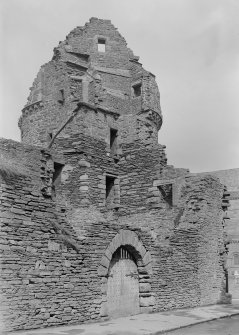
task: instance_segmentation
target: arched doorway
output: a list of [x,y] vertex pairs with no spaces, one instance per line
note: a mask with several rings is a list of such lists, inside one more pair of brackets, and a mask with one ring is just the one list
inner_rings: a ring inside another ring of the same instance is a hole
[[118,317],[137,314],[140,312],[139,294],[139,276],[137,267],[136,262],[133,256],[130,252],[125,246],[121,246],[115,251],[113,255],[110,263],[108,275],[107,292],[107,303],[108,315],[113,318]]
[[[101,259],[98,269],[98,274],[101,278],[101,290],[103,294],[100,309],[100,316],[105,317],[105,316],[116,317],[148,312],[152,311],[155,304],[154,297],[151,288],[152,262],[151,256],[149,251],[147,251],[135,232],[121,229],[114,237],[106,249]],[[114,294],[117,290],[122,293],[122,300],[119,294]],[[121,307],[117,310],[114,305],[120,305]],[[126,310],[126,302],[128,306]],[[130,292],[129,295],[125,292]],[[131,297],[128,296],[133,293]]]

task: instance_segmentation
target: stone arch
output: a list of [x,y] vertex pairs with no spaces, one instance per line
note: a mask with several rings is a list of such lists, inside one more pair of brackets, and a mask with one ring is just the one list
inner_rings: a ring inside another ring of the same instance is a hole
[[103,294],[100,315],[103,316],[108,316],[107,305],[107,295],[106,297],[107,289],[108,273],[112,257],[116,250],[121,246],[125,246],[128,250],[134,257],[138,270],[139,276],[140,312],[147,312],[152,311],[154,304],[154,297],[151,290],[152,261],[151,257],[150,252],[146,250],[142,243],[139,239],[136,233],[130,230],[125,230],[121,229],[116,235],[111,242],[105,251],[98,268],[98,274],[101,278],[101,284],[102,282],[101,291]]

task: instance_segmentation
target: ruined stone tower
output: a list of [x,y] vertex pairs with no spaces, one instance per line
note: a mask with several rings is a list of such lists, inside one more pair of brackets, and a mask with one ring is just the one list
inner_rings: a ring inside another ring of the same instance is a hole
[[52,60],[41,68],[33,84],[27,104],[23,109],[19,124],[21,131],[22,143],[6,140],[0,140],[3,165],[0,169],[2,200],[3,261],[3,306],[6,329],[23,329],[121,316],[166,309],[215,303],[225,298],[225,239],[223,227],[223,210],[228,206],[224,189],[217,178],[209,176],[193,176],[185,169],[178,169],[168,165],[164,150],[165,146],[159,144],[157,135],[162,123],[159,92],[154,75],[144,69],[138,59],[128,47],[124,39],[110,21],[93,18],[83,27],[77,27],[55,48]]
[[[144,70],[139,60],[128,47],[124,39],[110,21],[93,18],[83,27],[78,27],[69,34],[64,42],[60,42],[58,47],[54,49],[54,55],[52,61],[42,66],[34,82],[20,121],[20,127],[23,142],[39,145],[47,145],[50,137],[55,134],[69,117],[79,102],[86,104],[85,115],[81,121],[81,127],[70,130],[80,135],[84,133],[99,140],[109,140],[110,134],[104,133],[107,129],[97,131],[99,120],[99,114],[108,119],[108,123],[112,123],[118,130],[119,142],[123,144],[138,141],[157,143],[157,133],[162,124],[159,91],[153,74]],[[89,113],[94,110],[95,114]]]
[[[72,166],[70,162],[73,158],[69,153],[76,151],[78,160],[86,158],[92,166],[87,168],[92,177],[87,179],[86,166],[82,166],[82,171],[78,171],[79,188],[71,201],[77,201],[80,197],[82,203],[92,203],[103,206],[107,200],[114,206],[120,203],[119,177],[129,169],[136,174],[143,174],[145,179],[148,172],[152,170],[160,172],[160,166],[166,166],[166,161],[162,146],[158,144],[158,132],[162,123],[159,92],[154,75],[144,70],[138,59],[128,47],[124,39],[110,21],[93,18],[83,27],[76,27],[54,51],[53,59],[41,68],[34,82],[27,104],[24,108],[19,124],[23,142],[47,147],[53,145],[52,152],[57,153],[58,167],[65,165],[63,172],[63,177]],[[131,204],[139,205],[141,201],[137,192],[142,193],[144,187],[133,184],[129,187],[140,189],[136,191],[136,199],[130,199],[125,191],[125,204],[130,200]],[[114,183],[115,200],[113,198],[111,188]],[[133,162],[138,162],[138,166],[132,167]],[[141,169],[142,163],[146,169]],[[107,195],[107,199],[104,191],[105,187]],[[89,153],[92,158],[89,160]],[[146,184],[146,189],[150,186]]]

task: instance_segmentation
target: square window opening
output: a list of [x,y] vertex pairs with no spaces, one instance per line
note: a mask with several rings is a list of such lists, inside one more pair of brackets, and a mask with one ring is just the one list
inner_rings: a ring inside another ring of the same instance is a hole
[[112,155],[113,153],[113,155],[117,154],[117,142],[118,130],[111,128],[110,129],[110,150]]
[[106,50],[106,43],[105,39],[103,39],[99,38],[98,41],[98,52],[105,52]]
[[134,97],[138,97],[141,96],[141,85],[142,87],[141,83],[134,85],[133,88]]

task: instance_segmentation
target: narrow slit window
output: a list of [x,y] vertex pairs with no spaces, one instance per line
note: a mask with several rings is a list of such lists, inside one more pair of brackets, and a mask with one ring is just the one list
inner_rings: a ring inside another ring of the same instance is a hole
[[110,148],[111,154],[115,155],[117,152],[117,142],[118,130],[111,128],[110,129]]
[[98,39],[98,51],[101,52],[105,52],[106,50],[106,41],[103,39]]
[[111,176],[106,176],[106,205],[112,205],[114,204],[115,194],[115,187],[114,183],[116,178]]
[[65,99],[64,94],[64,89],[60,89],[58,95],[58,102],[62,104],[64,104]]
[[55,193],[57,187],[60,185],[61,181],[61,173],[64,166],[65,165],[55,162],[54,163],[54,169],[52,183],[53,192]]
[[141,96],[141,85],[142,87],[141,83],[134,85],[133,88],[134,97],[138,97]]
[[49,134],[48,132],[47,138],[48,142],[52,142],[51,141],[53,137],[53,133],[51,131]]

